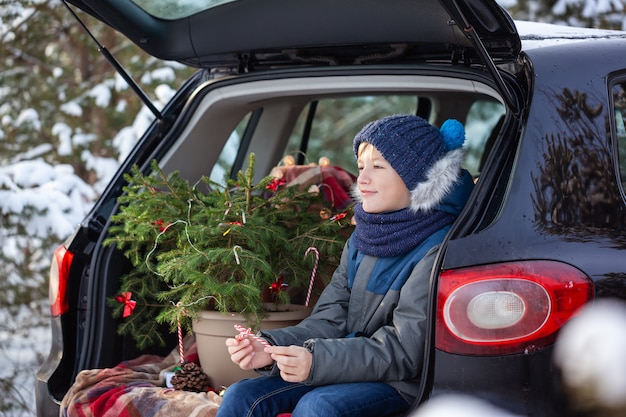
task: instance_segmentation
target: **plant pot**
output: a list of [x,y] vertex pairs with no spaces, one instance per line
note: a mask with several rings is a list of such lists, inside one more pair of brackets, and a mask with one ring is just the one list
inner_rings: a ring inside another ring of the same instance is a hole
[[[245,325],[245,320],[242,315],[235,313],[226,314],[215,311],[206,310],[200,312],[198,319],[193,322],[193,329],[196,336],[197,347],[200,363],[204,371],[211,379],[214,388],[226,387],[242,379],[258,376],[255,371],[244,371],[231,361],[225,343],[225,339],[234,337],[237,333],[234,328],[235,324]],[[273,329],[285,327],[297,324],[303,319],[310,315],[312,308],[301,305],[279,305],[269,304],[268,308],[280,310],[270,312],[268,316],[261,321],[260,329]]]

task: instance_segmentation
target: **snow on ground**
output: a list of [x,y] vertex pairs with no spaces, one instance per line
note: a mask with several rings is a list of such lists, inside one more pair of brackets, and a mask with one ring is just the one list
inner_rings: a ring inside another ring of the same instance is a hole
[[[35,376],[38,368],[49,352],[51,340],[51,332],[44,315],[33,314],[33,311],[47,310],[47,301],[38,306],[23,306],[10,313],[6,310],[0,311],[0,360],[0,387],[3,391],[1,405],[8,408],[0,408],[2,417],[30,417],[35,416]],[[5,385],[4,380],[10,383]]]

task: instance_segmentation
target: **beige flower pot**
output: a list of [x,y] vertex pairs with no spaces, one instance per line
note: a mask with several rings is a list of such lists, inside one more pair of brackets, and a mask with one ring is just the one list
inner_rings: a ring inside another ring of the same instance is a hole
[[[196,336],[197,349],[201,366],[211,379],[214,388],[218,390],[222,387],[226,387],[241,379],[258,376],[255,371],[244,371],[231,361],[225,343],[225,339],[234,337],[238,332],[233,328],[235,324],[245,325],[245,319],[239,314],[227,314],[208,310],[200,312],[198,319],[193,322],[193,329]],[[261,322],[261,329],[274,329],[294,325],[310,315],[311,308],[300,305],[282,305],[278,307],[282,310],[272,312]],[[276,307],[271,303],[272,308]]]

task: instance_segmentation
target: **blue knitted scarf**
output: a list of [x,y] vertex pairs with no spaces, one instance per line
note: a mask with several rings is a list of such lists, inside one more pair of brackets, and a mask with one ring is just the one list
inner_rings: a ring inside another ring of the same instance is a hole
[[396,256],[407,252],[416,247],[432,234],[447,225],[453,222],[456,216],[451,214],[436,210],[426,215],[422,211],[415,212],[407,208],[398,211],[375,214],[364,212],[361,203],[357,203],[354,207],[356,226],[352,236],[352,241],[358,250],[368,255],[379,257],[387,257]]

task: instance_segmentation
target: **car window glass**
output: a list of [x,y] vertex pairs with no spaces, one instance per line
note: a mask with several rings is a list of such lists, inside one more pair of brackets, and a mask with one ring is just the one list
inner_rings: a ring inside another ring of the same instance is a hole
[[466,140],[464,145],[465,149],[465,158],[464,167],[475,177],[479,175],[482,168],[480,163],[483,159],[483,153],[486,148],[486,142],[489,140],[495,140],[496,126],[505,113],[505,108],[500,102],[483,100],[477,100],[472,104],[465,120]]
[[210,179],[220,184],[225,185],[227,176],[231,174],[237,155],[243,133],[253,113],[249,113],[242,119],[231,133],[218,158],[217,162],[213,167],[210,175]]
[[[431,108],[416,96],[398,96],[369,96],[342,98],[332,98],[321,100],[315,103],[314,115],[305,152],[300,151],[305,134],[307,119],[311,110],[310,105],[301,113],[286,150],[286,154],[299,155],[300,159],[299,163],[317,163],[320,157],[328,157],[333,165],[338,165],[356,174],[352,142],[354,137],[364,125],[373,120],[395,113],[421,114],[421,107]],[[466,132],[466,159],[464,166],[472,175],[477,176],[480,170],[479,166],[486,142],[491,136],[495,126],[505,113],[505,109],[502,103],[485,99],[478,99],[472,105],[464,121]],[[422,116],[428,117],[428,113]]]
[[285,154],[299,155],[299,163],[317,163],[320,157],[330,158],[331,164],[339,166],[351,172],[356,174],[356,165],[352,147],[353,138],[360,131],[363,126],[369,122],[388,115],[398,113],[406,113],[415,114],[417,110],[418,96],[369,96],[323,99],[314,104],[314,118],[311,124],[310,134],[305,152],[301,152],[301,147],[311,106],[306,107],[300,115],[290,139]]
[[232,2],[236,0],[180,0],[176,1],[168,0],[133,0],[131,1],[152,16],[167,20],[174,20],[192,15],[198,12],[227,3]]
[[614,105],[617,140],[617,146],[619,165],[619,170],[623,189],[626,189],[626,82],[618,84],[613,88],[613,105]]

